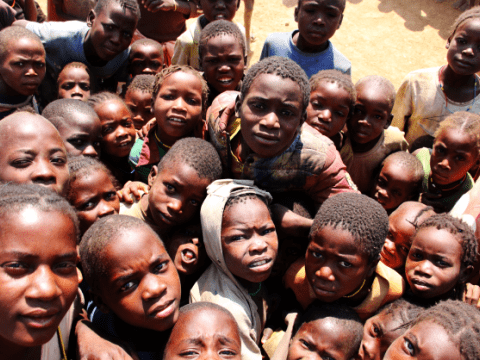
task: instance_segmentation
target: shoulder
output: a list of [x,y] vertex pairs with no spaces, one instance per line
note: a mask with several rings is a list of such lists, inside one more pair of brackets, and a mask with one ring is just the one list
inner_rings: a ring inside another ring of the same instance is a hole
[[41,23],[31,22],[27,24],[26,28],[36,34],[42,38],[42,36],[48,36],[57,38],[61,38],[63,37],[68,39],[76,35],[82,35],[88,31],[88,27],[85,22],[77,21],[69,21],[65,22],[47,22]]
[[402,150],[406,151],[408,146],[408,144],[404,136],[404,132],[399,130],[397,127],[391,126],[389,128],[385,129],[384,134],[384,142],[385,146],[392,147],[396,148],[393,150]]
[[338,50],[334,47],[334,45],[330,42],[329,48],[331,48],[331,51],[333,55],[333,57],[335,69],[339,70],[345,73],[350,72],[351,68],[351,61],[344,55]]

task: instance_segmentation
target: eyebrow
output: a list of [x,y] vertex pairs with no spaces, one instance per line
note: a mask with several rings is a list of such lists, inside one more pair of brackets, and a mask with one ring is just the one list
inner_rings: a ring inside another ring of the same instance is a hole
[[[111,281],[114,282],[121,282],[129,279],[133,277],[138,273],[137,271],[133,271],[133,272],[129,269],[126,270],[117,272],[117,276],[114,276]],[[161,254],[155,258],[152,262],[149,263],[149,267],[155,264],[160,263],[166,260],[169,260],[168,255],[167,257],[166,251],[165,253]],[[120,274],[124,273],[124,275]]]
[[[26,260],[31,259],[35,259],[39,258],[39,255],[35,255],[30,253],[28,253],[21,251],[13,250],[11,251],[7,251],[3,253],[6,255],[12,255],[20,259]],[[58,260],[68,259],[77,257],[77,251],[73,251],[68,253],[55,256],[55,259]]]

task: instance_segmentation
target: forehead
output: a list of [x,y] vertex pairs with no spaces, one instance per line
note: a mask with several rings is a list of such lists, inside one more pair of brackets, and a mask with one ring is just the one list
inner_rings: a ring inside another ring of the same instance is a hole
[[144,91],[140,89],[135,89],[131,90],[127,90],[126,94],[125,95],[125,101],[142,101],[147,100],[152,98],[152,93],[147,91]]
[[157,47],[153,44],[136,44],[138,45],[133,45],[131,49],[131,53],[130,58],[142,57],[142,59],[145,55],[153,57],[156,56],[156,57],[160,57],[162,56],[161,52],[163,51],[160,44]]
[[59,82],[63,80],[64,81],[68,79],[75,78],[80,78],[90,80],[90,78],[85,68],[75,67],[71,66],[71,67],[64,68],[59,75],[58,80]]
[[381,172],[384,176],[388,176],[390,179],[399,181],[404,182],[409,182],[414,175],[413,170],[407,168],[400,163],[397,162],[392,159],[385,162],[382,168]]
[[420,350],[419,358],[424,359],[448,360],[455,359],[462,359],[459,347],[455,345],[446,331],[441,325],[439,325],[432,321],[422,321],[411,328],[407,333],[414,335],[417,341],[417,345]]
[[[64,148],[63,142],[57,130],[48,120],[31,118],[25,121],[19,117],[17,121],[23,125],[19,126],[12,121],[7,125],[0,127],[0,143],[3,151],[10,147],[18,147],[27,148],[34,143],[41,146],[42,148],[57,147]],[[43,140],[40,142],[37,140]]]
[[412,241],[412,248],[414,247],[419,248],[430,254],[451,256],[460,259],[463,257],[463,248],[461,242],[461,240],[458,235],[451,234],[448,230],[444,229],[438,230],[436,227],[431,226],[423,228],[416,232]]
[[350,345],[350,338],[351,334],[345,326],[331,317],[327,317],[325,318],[319,319],[305,323],[301,327],[298,332],[300,336],[303,334],[308,334],[314,338],[317,346],[321,347],[325,350],[334,350],[343,352],[345,354],[349,351]]
[[385,107],[390,106],[391,98],[386,90],[386,87],[373,81],[366,80],[360,84],[356,86],[357,96],[357,101],[361,102],[366,101],[370,102],[380,107]]
[[340,9],[344,10],[345,6],[345,0],[299,0],[299,7],[307,5],[315,5],[325,7],[336,7]]
[[337,102],[342,101],[346,101],[350,102],[350,95],[348,91],[342,87],[335,81],[330,80],[326,79],[321,79],[323,80],[318,81],[315,87],[311,92],[311,97],[318,95],[328,96],[334,98]]
[[220,334],[226,335],[237,341],[238,341],[239,337],[237,326],[235,321],[229,316],[222,311],[215,309],[205,308],[203,309],[199,309],[193,310],[181,315],[178,320],[176,326],[180,331],[180,336],[187,337],[200,337],[210,338]]
[[473,151],[476,147],[477,140],[475,136],[467,133],[459,129],[451,128],[446,128],[441,131],[435,139],[434,143],[442,142],[447,144],[448,146],[453,147],[459,150],[468,151]]
[[106,21],[110,21],[114,23],[118,26],[124,29],[135,29],[138,19],[136,15],[130,10],[122,7],[118,2],[114,1],[108,1],[106,5],[101,9],[97,15],[97,17],[94,21],[98,19],[100,22]]
[[282,78],[280,75],[263,73],[256,76],[252,82],[247,92],[245,97],[250,96],[257,96],[259,95],[266,99],[279,97],[300,102],[303,100],[303,94],[301,91],[300,85],[296,82],[289,78]]
[[129,111],[125,105],[121,101],[117,100],[109,100],[95,106],[95,110],[97,113],[101,121],[116,119],[126,117],[124,116],[129,116]]
[[454,35],[458,35],[460,33],[467,33],[467,35],[469,35],[480,36],[480,18],[476,17],[474,18],[470,18],[465,20],[461,23],[460,23],[455,31]]
[[177,71],[165,77],[161,86],[160,90],[167,87],[174,90],[183,90],[187,89],[191,92],[202,92],[202,83],[199,77],[191,73],[186,72],[182,71]]
[[13,39],[9,40],[5,49],[6,51],[6,55],[25,55],[33,53],[31,52],[45,54],[44,48],[40,40],[35,40],[31,38],[24,37],[19,39]]
[[208,39],[207,43],[206,43],[208,52],[209,51],[223,49],[227,48],[230,49],[242,49],[241,43],[239,39],[232,34],[228,34],[222,33],[212,37]]

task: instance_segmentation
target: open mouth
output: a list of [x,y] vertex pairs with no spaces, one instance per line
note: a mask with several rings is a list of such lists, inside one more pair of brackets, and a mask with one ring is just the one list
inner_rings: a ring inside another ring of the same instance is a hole
[[233,78],[229,77],[221,77],[223,78],[218,78],[217,80],[220,84],[225,85],[229,85],[233,82]]
[[176,117],[170,117],[166,120],[173,126],[183,126],[187,123],[186,122],[184,118]]
[[264,258],[252,262],[248,265],[250,269],[258,270],[262,270],[267,269],[271,267],[272,259],[270,258]]

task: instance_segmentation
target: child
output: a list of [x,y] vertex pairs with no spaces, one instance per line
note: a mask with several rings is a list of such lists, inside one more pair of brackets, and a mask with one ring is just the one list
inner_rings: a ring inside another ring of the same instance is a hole
[[406,331],[409,324],[412,321],[420,314],[423,308],[408,302],[403,299],[399,299],[389,304],[378,311],[376,315],[368,319],[365,324],[364,329],[362,343],[359,352],[359,358],[362,360],[382,360],[386,351],[393,341],[402,335]]
[[80,234],[83,235],[90,226],[101,217],[119,213],[120,204],[116,191],[118,183],[108,169],[99,161],[90,157],[80,156],[69,158],[69,168],[70,176],[69,189],[66,198],[75,209],[79,220]]
[[173,147],[162,159],[157,166],[153,166],[148,183],[151,187],[150,191],[129,208],[120,213],[130,215],[144,220],[162,236],[167,235],[175,226],[184,225],[194,218],[198,214],[201,204],[205,198],[207,186],[222,175],[221,162],[213,146],[204,140],[193,138],[187,138],[177,141]]
[[406,151],[408,146],[402,133],[397,129],[389,127],[393,117],[391,113],[395,98],[395,88],[389,80],[379,76],[368,76],[359,80],[355,86],[357,96],[352,116],[348,119],[347,124],[348,131],[346,141],[340,152],[342,158],[352,179],[362,193],[369,194],[373,185],[372,179],[374,172],[387,155],[397,151]]
[[350,116],[354,106],[356,98],[356,91],[350,77],[336,70],[322,70],[310,78],[310,85],[311,89],[310,96],[310,101],[307,110],[307,116],[306,123],[323,135],[331,139],[338,150],[343,146],[344,138],[343,129],[349,116]]
[[345,0],[299,0],[298,5],[295,9],[295,20],[298,24],[298,30],[295,30],[291,33],[274,33],[268,36],[264,44],[260,58],[261,59],[271,56],[280,56],[289,58],[299,64],[306,73],[309,78],[321,70],[335,69],[347,74],[351,75],[351,62],[333,46],[329,39],[333,36],[342,23],[346,2]]
[[58,75],[57,84],[58,99],[66,98],[79,99],[77,100],[87,101],[93,91],[92,90],[91,73],[89,69],[85,64],[78,62],[73,62],[66,65]]
[[424,173],[421,162],[413,155],[403,151],[399,151],[385,157],[381,165],[380,172],[376,180],[375,186],[372,192],[372,197],[376,199],[384,208],[389,214],[406,201],[411,200],[417,200],[420,194]]
[[262,359],[258,344],[265,324],[266,304],[264,289],[262,293],[262,284],[270,275],[278,251],[278,241],[276,232],[267,203],[271,201],[270,194],[254,186],[252,181],[224,179],[212,183],[207,189],[208,195],[202,206],[201,213],[202,229],[207,253],[213,264],[206,270],[190,291],[190,302],[208,301],[218,304],[228,309],[236,320],[239,328],[242,345],[242,359]]
[[131,45],[128,68],[130,76],[134,78],[138,75],[142,74],[147,75],[155,75],[165,67],[163,49],[161,44],[154,40],[145,38],[136,41]]
[[200,67],[203,71],[203,75],[209,86],[209,95],[206,107],[210,106],[215,97],[224,91],[233,90],[240,90],[246,62],[246,54],[244,37],[238,26],[230,21],[224,20],[217,20],[207,25],[202,31],[200,35],[199,46]]
[[87,104],[81,101],[72,99],[60,99],[52,102],[43,110],[42,115],[50,121],[57,129],[64,142],[68,155],[73,156],[83,155],[92,157],[99,158],[101,154],[101,148],[102,134],[100,121],[94,110]]
[[178,274],[160,238],[145,222],[130,216],[112,215],[98,220],[87,230],[80,243],[80,256],[85,275],[85,279],[91,288],[91,292],[95,303],[104,315],[99,322],[93,315],[93,325],[99,328],[112,337],[128,342],[134,346],[141,360],[161,357],[170,330],[177,320],[181,293]]
[[30,105],[39,113],[37,105],[34,95],[45,76],[45,50],[39,38],[34,34],[27,30],[19,28],[8,27],[0,31],[0,67],[1,71],[0,76],[0,120],[13,113],[15,110],[25,106]]
[[406,139],[409,143],[422,136],[433,136],[441,122],[450,114],[460,111],[467,111],[474,113],[480,113],[480,80],[476,74],[480,69],[480,63],[472,53],[476,55],[478,44],[480,16],[480,7],[475,7],[461,14],[456,20],[453,26],[453,31],[447,41],[447,65],[428,69],[418,70],[408,74],[397,93],[397,98],[392,112],[394,116],[393,125],[404,131]]
[[152,95],[155,81],[155,77],[152,75],[136,75],[126,90],[125,97],[125,102],[132,114],[132,118],[136,131],[143,129],[141,128],[154,117],[152,106]]
[[422,188],[421,202],[433,206],[437,212],[446,212],[450,211],[463,194],[467,193],[474,185],[473,179],[468,172],[479,158],[480,134],[480,115],[464,112],[458,112],[447,117],[440,125],[436,131],[433,149],[423,148],[414,153],[421,162],[424,169],[424,176]]
[[156,122],[144,139],[138,139],[131,151],[129,161],[136,174],[136,178],[146,183],[153,165],[157,164],[174,143],[181,138],[194,136],[199,133],[203,125],[202,118],[204,114],[208,91],[207,84],[200,74],[190,67],[173,65],[161,71],[156,77],[152,96],[153,100],[153,112]]
[[479,359],[480,354],[480,326],[480,313],[475,307],[456,301],[445,301],[421,313],[404,335],[396,339],[388,349],[383,360],[419,359],[444,360],[450,359],[469,360]]
[[74,302],[81,276],[76,267],[78,259],[76,248],[78,232],[77,219],[73,210],[66,200],[49,190],[37,185],[26,185],[9,184],[0,186],[0,257],[2,264],[0,268],[0,285],[2,290],[0,294],[0,358],[5,359],[42,359],[61,360],[68,349],[70,331],[74,320],[81,310],[80,298]]
[[380,260],[386,265],[403,275],[405,273],[404,269],[405,263],[411,244],[411,239],[415,233],[417,226],[427,218],[435,214],[432,207],[426,205],[415,201],[406,201],[399,206],[389,217],[389,232],[380,254]]
[[297,325],[297,329],[293,339],[283,337],[282,342],[289,342],[288,357],[284,354],[280,354],[281,345],[280,344],[271,360],[283,360],[308,359],[312,358],[325,359],[348,360],[354,359],[357,353],[361,342],[363,326],[358,316],[351,308],[341,305],[324,304],[320,305],[312,304],[301,317]]
[[128,163],[128,157],[135,142],[136,135],[131,112],[123,100],[118,95],[107,92],[101,92],[89,98],[88,103],[95,111],[99,117],[102,128],[102,161],[123,186],[128,181],[133,179],[133,172]]
[[[136,0],[100,0],[95,3],[95,8],[91,10],[85,22],[76,21],[35,23],[22,20],[17,21],[13,24],[23,26],[38,35],[45,47],[47,55],[46,59],[49,70],[53,75],[53,79],[49,79],[53,86],[58,75],[65,65],[71,62],[80,62],[86,64],[90,69],[93,76],[101,82],[111,78],[115,81],[125,81],[129,51],[128,49],[140,15],[139,5]],[[107,84],[99,84],[103,91]],[[105,26],[108,22],[109,26]]]
[[241,344],[238,327],[234,317],[224,307],[208,302],[199,302],[192,304],[181,307],[178,319],[173,329],[165,349],[164,360],[172,360],[184,357],[185,353],[194,355],[196,359],[220,360],[225,359],[238,360],[242,359],[241,354]]
[[353,308],[363,321],[370,317],[383,305],[399,298],[403,293],[403,280],[398,273],[379,262],[381,249],[388,232],[388,217],[384,209],[374,200],[364,195],[349,193],[336,195],[326,200],[317,213],[310,232],[310,239],[305,258],[294,263],[285,275],[285,286],[292,289],[298,302],[304,309],[316,299],[325,302],[339,301]]
[[408,254],[405,266],[405,273],[413,298],[427,305],[432,304],[440,300],[451,299],[462,299],[466,283],[473,270],[473,265],[476,260],[478,253],[477,241],[473,231],[469,226],[457,219],[447,214],[439,214],[430,217],[419,225],[413,238],[411,247]]
[[67,192],[69,176],[67,162],[67,151],[60,135],[53,125],[44,117],[26,112],[17,112],[0,121],[0,155],[0,182],[31,183],[46,186],[63,196]]
[[[177,65],[189,65],[195,69],[200,71],[199,47],[199,43],[201,31],[208,24],[216,20],[223,20],[232,21],[240,4],[240,0],[199,0],[199,4],[204,13],[181,35],[177,38],[172,59],[172,64]],[[238,25],[244,36],[245,30],[243,26],[239,24]]]
[[[355,187],[347,173],[333,142],[325,137],[319,137],[308,124],[304,124],[310,94],[308,80],[303,70],[292,60],[280,57],[270,57],[253,65],[246,74],[240,94],[236,92],[224,92],[215,99],[207,114],[208,127],[210,138],[220,155],[226,172],[235,178],[245,178],[254,180],[257,185],[274,193],[290,191],[303,193],[310,197],[317,207],[327,198],[337,193],[354,191]],[[294,235],[307,234],[312,224],[312,220],[297,216],[290,211],[284,215],[284,230],[289,228]],[[231,109],[236,100],[236,113]]]

